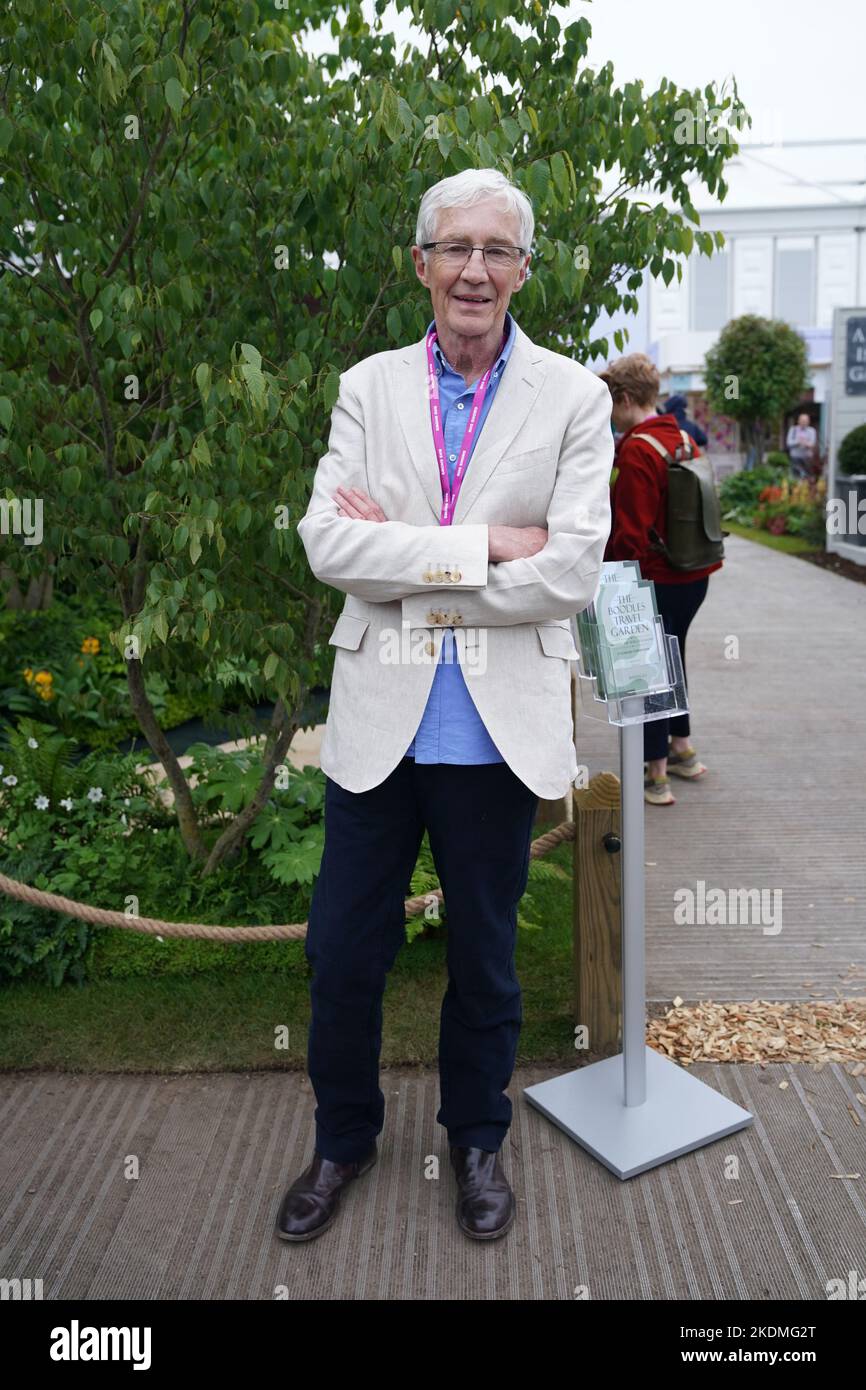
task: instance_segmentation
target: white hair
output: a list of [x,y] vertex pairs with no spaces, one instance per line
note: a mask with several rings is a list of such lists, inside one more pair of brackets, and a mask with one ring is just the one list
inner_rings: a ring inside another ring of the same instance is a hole
[[[519,242],[526,252],[530,249],[534,232],[534,215],[529,198],[500,171],[492,168],[471,168],[443,179],[426,190],[421,200],[416,227],[416,244],[421,246],[436,239],[435,232],[439,212],[446,208],[469,206],[489,197],[500,199],[507,211],[517,213],[519,228]],[[425,262],[429,253],[422,251]]]

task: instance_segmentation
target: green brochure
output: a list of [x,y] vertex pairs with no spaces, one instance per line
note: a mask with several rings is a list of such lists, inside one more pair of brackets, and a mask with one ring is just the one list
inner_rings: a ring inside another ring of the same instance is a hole
[[601,584],[596,607],[598,656],[603,666],[606,697],[656,692],[669,688],[670,683],[663,641],[663,632],[656,606],[654,587],[651,581],[637,579],[613,580]]

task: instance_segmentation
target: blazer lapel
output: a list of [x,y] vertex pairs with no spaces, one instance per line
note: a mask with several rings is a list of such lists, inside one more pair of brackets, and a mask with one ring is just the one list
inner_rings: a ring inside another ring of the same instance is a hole
[[[544,381],[543,353],[515,322],[516,338],[508,363],[477,440],[455,507],[454,523],[463,520],[526,419]],[[408,448],[411,461],[432,511],[438,520],[441,510],[441,487],[432,436],[426,381],[427,368],[424,338],[403,351],[395,377],[395,396],[397,412]]]

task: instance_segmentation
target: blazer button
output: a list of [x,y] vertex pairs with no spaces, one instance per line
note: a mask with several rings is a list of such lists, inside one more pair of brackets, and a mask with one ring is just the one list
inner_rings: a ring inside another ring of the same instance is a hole
[[436,625],[436,614],[432,611],[427,614],[427,620],[430,625]]
[[424,582],[432,582],[434,576],[429,572],[425,572],[422,577]]
[[455,570],[451,575],[452,582],[458,582],[462,579],[462,574],[459,570]]
[[441,584],[444,580],[444,575],[442,570],[438,570],[435,574],[435,581]]
[[428,641],[425,645],[424,649],[426,654],[431,657],[434,655],[435,648],[433,643]]

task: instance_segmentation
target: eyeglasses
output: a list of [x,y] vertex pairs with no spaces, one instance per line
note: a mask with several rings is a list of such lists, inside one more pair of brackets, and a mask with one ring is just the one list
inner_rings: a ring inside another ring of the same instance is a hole
[[438,261],[451,268],[463,267],[469,260],[475,249],[481,250],[487,269],[503,269],[516,266],[526,253],[522,247],[506,245],[473,246],[460,242],[439,241],[422,244],[422,250],[432,249]]

